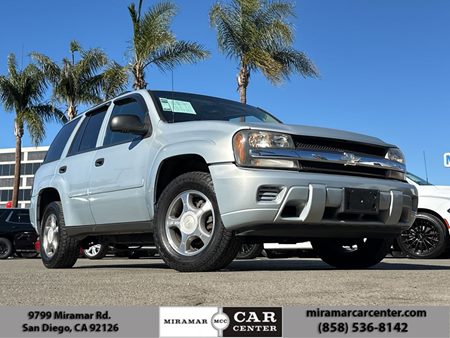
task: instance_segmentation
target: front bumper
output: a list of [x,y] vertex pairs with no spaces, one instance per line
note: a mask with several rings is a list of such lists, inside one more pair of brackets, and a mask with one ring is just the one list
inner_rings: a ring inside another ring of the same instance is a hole
[[[259,236],[270,235],[304,237],[352,236],[385,235],[396,235],[410,227],[414,221],[417,209],[418,198],[416,188],[408,183],[394,180],[330,174],[298,172],[294,171],[240,168],[231,163],[211,165],[210,170],[212,176],[223,223],[227,229]],[[379,212],[375,215],[350,215],[342,213],[344,200],[344,188],[375,189],[380,191]],[[262,201],[257,199],[259,188],[268,187],[278,187],[279,192],[273,201]]]

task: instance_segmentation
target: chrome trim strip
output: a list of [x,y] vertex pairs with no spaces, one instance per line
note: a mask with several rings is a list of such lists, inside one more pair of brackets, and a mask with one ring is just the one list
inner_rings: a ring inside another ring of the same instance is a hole
[[340,164],[347,166],[354,166],[378,168],[406,172],[406,167],[404,164],[379,157],[363,155],[361,154],[349,152],[338,152],[312,151],[297,149],[250,149],[249,153],[251,157],[258,159],[290,159],[303,160],[317,162],[324,162]]

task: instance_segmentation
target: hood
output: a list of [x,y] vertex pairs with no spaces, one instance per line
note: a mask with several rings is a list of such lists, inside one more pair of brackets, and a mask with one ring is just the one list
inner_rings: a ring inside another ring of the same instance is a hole
[[422,195],[422,197],[437,197],[441,198],[450,199],[450,186],[446,186],[420,185],[416,185],[417,188],[419,193],[419,199]]
[[394,147],[396,146],[384,142],[378,138],[369,136],[362,134],[351,132],[328,128],[317,127],[300,125],[278,124],[266,123],[262,124],[256,123],[247,123],[244,125],[251,129],[268,130],[303,136],[319,137],[326,138],[351,141],[381,146],[384,147]]

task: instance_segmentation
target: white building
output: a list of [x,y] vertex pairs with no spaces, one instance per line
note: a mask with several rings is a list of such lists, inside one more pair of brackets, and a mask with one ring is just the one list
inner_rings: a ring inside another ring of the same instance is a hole
[[[44,159],[48,149],[48,145],[43,147],[22,147],[21,177],[19,195],[19,202],[18,207],[25,208],[29,207],[30,200],[34,179],[34,175]],[[15,148],[8,148],[6,149],[0,149],[0,208],[4,208],[7,202],[12,200],[14,174],[15,160]]]

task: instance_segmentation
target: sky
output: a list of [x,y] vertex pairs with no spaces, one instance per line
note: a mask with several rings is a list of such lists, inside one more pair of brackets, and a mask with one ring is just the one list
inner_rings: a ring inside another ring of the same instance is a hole
[[[425,178],[424,153],[427,164],[429,181],[435,184],[450,185],[450,168],[444,168],[443,154],[450,151],[450,0],[296,0],[295,5],[296,18],[290,19],[295,26],[295,47],[304,52],[314,61],[321,74],[319,79],[305,79],[296,75],[282,85],[274,86],[260,74],[252,74],[248,91],[248,103],[266,109],[286,123],[318,126],[348,130],[378,137],[401,148],[406,156],[408,170]],[[1,0],[0,5],[0,74],[6,74],[7,55],[14,52],[21,67],[30,62],[29,53],[36,50],[59,61],[68,55],[69,41],[76,39],[84,48],[99,47],[120,64],[126,64],[132,30],[127,7],[131,0]],[[208,13],[215,0],[174,0],[180,10],[173,23],[173,30],[178,39],[197,41],[212,52],[210,59],[194,65],[182,65],[173,71],[174,90],[197,93],[239,100],[236,85],[237,63],[218,52],[215,30],[209,27]],[[14,147],[13,114],[0,107],[0,148]],[[171,89],[171,74],[152,68],[147,71],[148,89]],[[51,123],[47,128],[47,136],[42,145],[49,145],[61,126]],[[25,134],[23,146],[31,146],[30,138]],[[144,0],[144,9],[153,4],[155,0]]]

